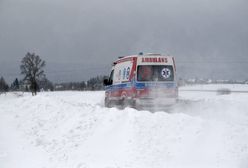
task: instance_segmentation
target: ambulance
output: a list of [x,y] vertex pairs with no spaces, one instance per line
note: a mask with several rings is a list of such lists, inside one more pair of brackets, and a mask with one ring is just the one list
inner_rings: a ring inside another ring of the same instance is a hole
[[158,107],[162,107],[174,104],[177,100],[178,94],[178,87],[176,77],[176,69],[174,57],[158,54],[147,54],[139,53],[141,54],[128,56],[120,57],[113,63],[111,72],[108,79],[104,79],[105,91],[105,107],[112,107],[117,105],[121,107],[125,107],[130,106],[138,109]]

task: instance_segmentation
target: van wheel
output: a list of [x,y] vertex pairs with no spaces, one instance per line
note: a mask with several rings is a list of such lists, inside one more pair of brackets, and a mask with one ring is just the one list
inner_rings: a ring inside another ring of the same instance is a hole
[[121,107],[124,108],[128,106],[129,104],[127,97],[126,92],[122,92],[120,102]]
[[131,100],[130,107],[131,105],[131,107],[136,109],[137,108],[136,101],[135,100]]
[[111,106],[111,100],[110,102],[109,98],[105,98],[104,102],[105,106],[106,107],[110,108]]
[[129,103],[127,99],[125,98],[127,97],[123,97],[121,100],[120,105],[121,103],[121,108],[125,108],[128,107]]

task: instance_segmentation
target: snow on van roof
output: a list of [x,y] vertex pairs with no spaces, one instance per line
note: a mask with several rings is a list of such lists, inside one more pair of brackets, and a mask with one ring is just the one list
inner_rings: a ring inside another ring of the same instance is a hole
[[167,55],[163,55],[159,53],[147,53],[143,54],[144,53],[135,55],[124,56],[120,56],[119,55],[118,60],[120,59],[132,57],[143,56],[166,56],[170,57],[170,55],[166,54]]
[[119,56],[118,59],[113,62],[113,66],[114,65],[119,61],[125,59],[134,57],[149,56],[158,56],[169,57],[173,57],[169,55],[164,55],[157,53],[148,53],[142,54],[144,53],[136,55],[123,56]]

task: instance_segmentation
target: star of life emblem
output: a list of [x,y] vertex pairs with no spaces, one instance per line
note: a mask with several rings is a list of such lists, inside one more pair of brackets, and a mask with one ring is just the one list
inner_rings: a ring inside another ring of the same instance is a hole
[[161,71],[161,76],[166,79],[170,77],[171,75],[171,70],[167,68],[163,68]]

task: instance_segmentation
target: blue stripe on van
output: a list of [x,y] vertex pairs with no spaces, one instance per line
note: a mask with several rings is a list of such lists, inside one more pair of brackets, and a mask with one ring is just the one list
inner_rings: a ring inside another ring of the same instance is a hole
[[131,82],[127,82],[127,83],[118,84],[110,85],[111,86],[106,86],[105,90],[106,89],[108,91],[114,91],[119,89],[130,88],[132,87]]
[[156,83],[156,82],[147,83],[143,83],[137,82],[135,85],[136,89],[152,88],[156,87],[169,89],[174,88],[176,88],[176,84],[174,82],[166,83],[168,82],[164,83],[164,82],[159,83],[161,82]]
[[[170,89],[176,88],[176,84],[173,82],[167,83],[169,82],[164,83],[166,82],[157,82],[159,83],[152,82],[148,83],[150,82],[144,83],[146,82],[135,82],[134,85],[136,89],[155,88],[153,87],[156,87]],[[116,84],[108,86],[105,87],[105,90],[108,91],[116,91],[114,90],[122,89],[131,88],[132,86],[131,82],[126,82],[128,83]]]

